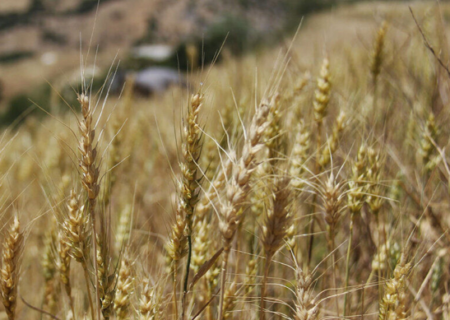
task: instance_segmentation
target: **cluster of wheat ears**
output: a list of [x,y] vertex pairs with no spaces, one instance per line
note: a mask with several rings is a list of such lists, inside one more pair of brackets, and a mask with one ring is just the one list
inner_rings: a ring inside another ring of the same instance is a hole
[[[85,80],[70,114],[52,113],[39,124],[31,117],[17,130],[7,130],[2,137],[1,162],[3,237],[0,279],[3,307],[8,319],[256,319],[281,319],[310,320],[323,318],[450,319],[449,266],[450,233],[449,204],[450,172],[445,148],[450,130],[441,125],[448,120],[448,75],[435,48],[442,43],[434,15],[429,13],[412,29],[413,37],[399,47],[391,40],[396,28],[384,22],[374,34],[370,53],[335,57],[326,50],[319,65],[311,64],[309,69],[296,62],[295,45],[278,57],[273,73],[252,72],[254,58],[227,59],[199,76],[205,83],[193,90],[175,89],[152,100],[159,108],[151,109],[146,99],[133,96],[131,80],[127,84],[120,99],[109,97],[107,84],[96,94]],[[172,102],[185,101],[171,111]]]

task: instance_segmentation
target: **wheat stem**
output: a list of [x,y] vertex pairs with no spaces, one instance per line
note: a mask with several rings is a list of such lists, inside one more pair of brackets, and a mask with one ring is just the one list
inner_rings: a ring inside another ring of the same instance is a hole
[[350,220],[349,233],[350,231],[347,250],[346,261],[345,281],[344,294],[344,296],[343,317],[345,318],[347,313],[347,302],[349,278],[350,260],[350,254],[352,245],[353,233],[354,218],[354,214],[355,213],[351,212]]
[[227,268],[229,256],[230,248],[231,243],[227,243],[224,247],[223,258],[222,265],[221,284],[221,288],[219,306],[219,313],[218,320],[223,320],[223,313],[224,297],[225,293],[226,275]]
[[186,296],[188,289],[189,274],[191,262],[192,246],[191,239],[191,235],[187,235],[188,245],[188,255],[186,264],[186,268],[184,282],[183,288],[182,307],[182,320],[186,319],[185,318],[185,310]]
[[87,266],[85,260],[82,264],[82,268],[83,268],[86,286],[86,290],[88,295],[88,297],[91,313],[92,319],[95,319],[95,311],[93,303],[89,285],[90,281],[89,274],[87,268]]
[[177,269],[178,267],[177,260],[174,260],[172,261],[173,283],[172,287],[173,291],[173,300],[174,316],[174,320],[176,320],[178,316],[177,297]]
[[260,300],[260,320],[265,320],[265,308],[266,310],[265,303],[266,289],[268,276],[270,267],[270,265],[272,258],[268,256],[266,256],[266,260],[264,266],[264,272],[262,281],[261,285]]

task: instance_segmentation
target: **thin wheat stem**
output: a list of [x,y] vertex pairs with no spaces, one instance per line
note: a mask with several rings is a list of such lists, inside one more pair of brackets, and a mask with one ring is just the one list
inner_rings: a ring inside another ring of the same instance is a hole
[[92,319],[95,319],[95,311],[93,303],[89,285],[90,282],[89,275],[87,268],[87,266],[85,260],[82,264],[82,268],[83,268],[86,285],[86,289],[88,296],[89,303],[91,312]]
[[186,264],[186,268],[184,282],[183,288],[182,307],[182,319],[185,320],[186,297],[188,289],[189,274],[190,270],[191,260],[192,250],[191,235],[187,235],[188,245],[188,255]]
[[270,267],[270,265],[272,258],[268,256],[266,256],[266,258],[264,266],[264,273],[261,286],[260,299],[260,320],[265,320],[265,312],[266,308],[265,305],[265,301],[267,282]]
[[[380,266],[377,271],[378,277],[378,292],[380,302],[382,298],[382,293],[383,289],[382,286],[382,282],[381,280],[383,276],[382,273],[382,269]],[[379,236],[377,250],[378,261],[382,262],[381,257],[381,249],[386,250],[386,247],[382,248],[381,241],[381,234],[379,233]],[[376,214],[376,219],[377,227],[378,231],[380,231],[380,219],[379,214]]]
[[228,246],[224,246],[223,259],[222,264],[221,285],[220,299],[219,306],[219,313],[218,320],[223,320],[223,312],[224,298],[226,279],[226,274],[229,256],[230,249],[230,245],[228,242]]
[[176,320],[178,316],[177,296],[177,271],[178,265],[177,260],[173,260],[172,262],[173,274],[173,300],[174,316],[174,320]]
[[336,263],[337,259],[336,255],[337,253],[335,250],[335,234],[334,227],[330,226],[329,232],[330,244],[330,252],[332,260],[332,277],[333,285],[336,291],[336,295],[335,299],[337,316],[339,317],[340,310],[339,309],[339,297],[338,292],[336,272],[337,272],[337,267]]
[[[311,266],[310,265],[312,258],[312,254],[314,242],[314,236],[315,218],[313,214],[310,217],[309,225],[309,229],[308,233],[310,234],[308,241],[308,255],[307,266]],[[316,158],[315,173],[317,176],[320,172],[320,158],[321,140],[322,126],[322,122],[317,122],[317,137]],[[312,208],[313,212],[317,212],[317,193],[314,193],[313,198],[312,204]]]
[[365,310],[365,292],[366,288],[371,281],[374,273],[374,270],[372,269],[370,274],[362,290],[361,308],[361,320],[364,320]]
[[350,255],[352,243],[353,235],[354,215],[352,211],[350,218],[350,224],[349,229],[350,233],[349,237],[348,244],[346,259],[346,272],[345,277],[344,298],[343,317],[345,318],[347,314],[347,303],[349,278],[350,260]]

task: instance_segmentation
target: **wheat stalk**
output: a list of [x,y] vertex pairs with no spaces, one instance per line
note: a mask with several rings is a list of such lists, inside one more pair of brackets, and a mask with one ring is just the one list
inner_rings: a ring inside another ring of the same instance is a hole
[[344,311],[343,316],[346,317],[347,303],[347,293],[349,277],[350,252],[353,238],[354,216],[359,214],[364,203],[366,184],[363,182],[366,176],[367,156],[367,148],[363,143],[358,150],[357,158],[352,167],[352,178],[349,180],[348,185],[349,189],[347,195],[347,206],[350,211],[350,227],[349,225],[350,232],[347,250],[346,265],[345,287],[344,302]]
[[[97,253],[97,245],[96,220],[95,207],[100,188],[98,178],[99,180],[99,166],[97,163],[97,145],[94,145],[95,134],[95,130],[93,122],[93,114],[94,112],[89,97],[84,93],[78,95],[78,101],[80,104],[82,113],[82,117],[78,124],[80,135],[78,149],[80,153],[79,165],[82,174],[81,179],[82,185],[86,192],[88,201],[88,207],[84,207],[90,215],[92,229],[94,249],[95,289],[97,304],[100,300],[100,297],[98,287],[98,265],[96,251]],[[100,319],[100,306],[97,310],[97,318]],[[87,274],[86,264],[82,264],[85,270],[85,274]],[[94,315],[95,310],[91,308]],[[91,302],[91,307],[94,305]]]
[[[324,58],[321,68],[320,75],[317,80],[317,88],[315,92],[313,104],[314,118],[317,126],[316,145],[316,158],[315,173],[317,176],[320,172],[320,152],[322,144],[322,134],[323,120],[327,114],[327,111],[331,93],[331,76],[329,68],[329,62],[328,58]],[[308,246],[308,265],[310,264],[312,255],[312,250],[314,243],[314,231],[315,221],[313,216],[311,214],[309,232],[310,234]],[[316,209],[317,205],[317,197],[314,193],[313,202],[313,208]]]
[[238,162],[233,169],[232,176],[227,186],[226,195],[227,199],[220,208],[221,219],[219,225],[220,231],[222,235],[224,246],[221,283],[221,291],[219,307],[219,320],[223,320],[223,308],[228,257],[231,247],[231,243],[239,223],[241,213],[239,213],[250,188],[249,183],[252,173],[256,165],[255,160],[255,155],[264,146],[260,142],[263,133],[267,125],[267,117],[270,111],[270,108],[267,101],[263,100],[258,107],[251,123],[247,138],[244,143],[242,154]]
[[262,281],[260,303],[261,308],[260,315],[260,320],[265,320],[265,300],[267,279],[271,262],[274,255],[284,244],[284,240],[287,235],[288,228],[290,227],[290,221],[292,217],[290,210],[291,210],[291,198],[290,179],[285,177],[284,177],[275,180],[272,192],[273,196],[271,209],[269,209],[263,226],[261,239],[265,254],[264,276]]

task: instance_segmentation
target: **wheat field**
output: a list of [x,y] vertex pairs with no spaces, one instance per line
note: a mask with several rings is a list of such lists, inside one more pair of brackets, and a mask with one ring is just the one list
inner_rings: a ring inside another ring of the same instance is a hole
[[[108,82],[96,92],[84,68],[95,59],[93,51],[83,54],[80,67],[81,85],[66,97],[53,88],[53,100],[66,105],[67,113],[34,103],[29,112],[42,113],[45,117],[27,117],[22,125],[13,124],[1,133],[0,162],[1,297],[0,319],[261,319],[450,319],[450,215],[450,168],[447,160],[450,78],[447,35],[450,6],[440,2],[400,3],[361,4],[321,13],[302,21],[296,34],[286,36],[277,46],[234,57],[224,48],[219,62],[188,72],[188,88],[172,87],[163,94],[147,98],[133,93],[133,78],[128,78],[120,96],[110,94]],[[113,77],[118,61],[112,61],[109,78]]]

